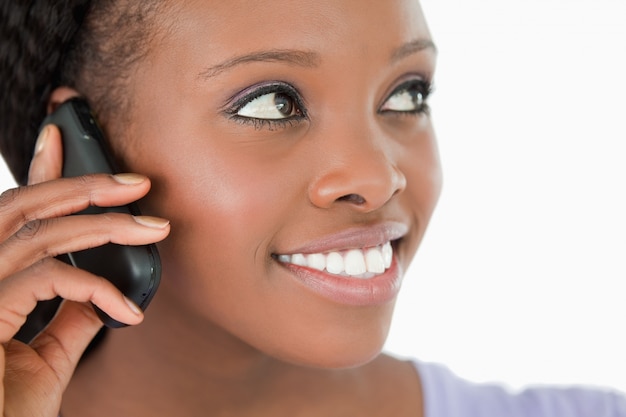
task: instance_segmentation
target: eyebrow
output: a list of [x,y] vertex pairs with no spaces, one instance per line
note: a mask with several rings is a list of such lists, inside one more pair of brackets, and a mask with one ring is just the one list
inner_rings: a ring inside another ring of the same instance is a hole
[[437,47],[431,39],[417,39],[406,43],[401,46],[394,51],[391,57],[391,61],[395,62],[413,54],[429,49],[433,50],[433,52],[437,53]]
[[274,50],[262,51],[236,56],[218,64],[207,68],[198,75],[203,78],[211,78],[231,68],[244,63],[253,62],[281,62],[298,66],[311,68],[319,65],[321,61],[320,55],[316,52],[284,49],[276,49]]
[[[320,64],[321,60],[320,54],[311,51],[307,51],[286,49],[275,49],[271,50],[261,51],[240,55],[226,60],[220,63],[209,67],[200,72],[199,77],[206,79],[213,77],[223,72],[241,64],[252,62],[281,62],[293,65],[310,68],[316,67]],[[407,56],[429,49],[438,51],[433,41],[429,39],[419,39],[405,43],[394,51],[391,56],[391,61],[395,62]]]

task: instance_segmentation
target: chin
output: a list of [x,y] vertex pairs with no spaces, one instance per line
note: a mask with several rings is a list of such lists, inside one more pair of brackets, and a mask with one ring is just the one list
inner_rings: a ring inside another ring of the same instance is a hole
[[278,359],[296,365],[307,367],[325,369],[342,369],[358,367],[372,361],[381,353],[387,336],[388,326],[374,331],[351,331],[347,329],[339,334],[332,334],[332,332],[318,333],[314,338],[315,332],[311,332],[308,338],[294,338],[288,343],[282,344],[277,351],[267,353]]
[[368,352],[357,352],[353,351],[345,352],[321,352],[316,355],[305,356],[301,355],[291,355],[287,357],[282,355],[278,359],[291,364],[309,368],[333,370],[349,369],[364,365],[375,359],[382,351],[382,347]]

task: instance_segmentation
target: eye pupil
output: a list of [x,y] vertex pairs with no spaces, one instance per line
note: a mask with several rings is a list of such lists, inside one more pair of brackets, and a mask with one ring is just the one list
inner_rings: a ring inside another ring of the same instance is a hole
[[423,97],[422,93],[416,90],[411,90],[410,93],[412,98],[413,104],[414,104],[416,109],[420,108],[423,104]]
[[303,110],[297,97],[298,93],[294,91],[274,91],[280,89],[286,90],[289,87],[269,85],[252,92],[249,96],[239,100],[244,104],[236,104],[231,111],[235,116],[245,118],[260,120],[270,120],[274,121],[283,120],[288,120],[293,123],[303,117]]
[[284,116],[288,116],[292,114],[294,108],[294,104],[292,100],[288,95],[281,93],[276,93],[274,96],[274,103],[278,111]]

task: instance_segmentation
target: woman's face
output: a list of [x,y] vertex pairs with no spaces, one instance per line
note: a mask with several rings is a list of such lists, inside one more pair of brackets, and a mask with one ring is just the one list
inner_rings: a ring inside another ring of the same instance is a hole
[[401,278],[420,242],[439,195],[441,178],[433,128],[423,104],[434,71],[435,52],[419,6],[415,0],[373,1],[354,0],[278,1],[181,1],[160,18],[161,36],[156,37],[150,54],[138,64],[131,88],[132,123],[124,140],[112,140],[130,170],[150,176],[154,187],[143,206],[145,212],[171,219],[171,236],[160,245],[163,267],[161,297],[180,302],[180,323],[202,323],[205,332],[225,331],[261,351],[292,362],[331,367],[350,366],[367,361],[379,352],[385,340]]

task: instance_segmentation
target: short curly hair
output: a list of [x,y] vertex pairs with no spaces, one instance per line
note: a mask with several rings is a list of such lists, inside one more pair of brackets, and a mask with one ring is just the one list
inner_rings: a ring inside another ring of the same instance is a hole
[[46,114],[47,103],[54,88],[63,85],[71,86],[84,94],[100,118],[105,120],[114,114],[127,114],[130,104],[127,92],[129,72],[133,64],[147,53],[154,32],[155,16],[164,2],[156,0],[147,1],[121,0],[40,0],[20,1],[0,0],[0,97],[0,150],[17,183],[25,184],[39,126]]

